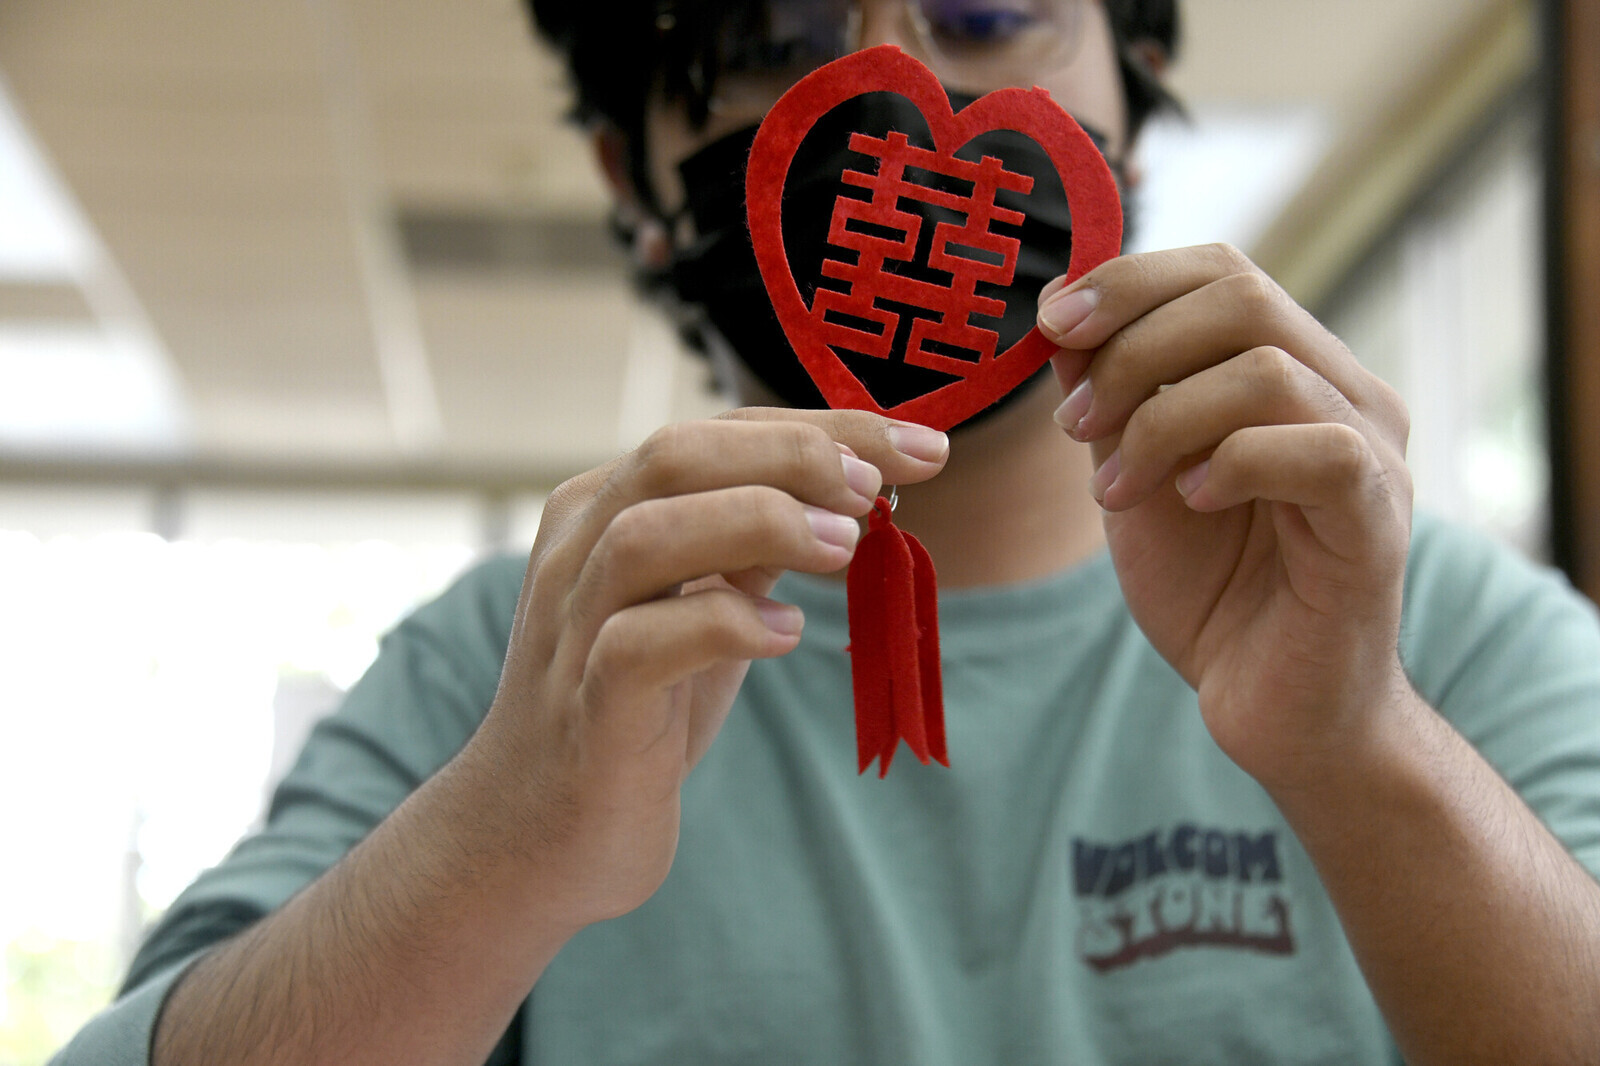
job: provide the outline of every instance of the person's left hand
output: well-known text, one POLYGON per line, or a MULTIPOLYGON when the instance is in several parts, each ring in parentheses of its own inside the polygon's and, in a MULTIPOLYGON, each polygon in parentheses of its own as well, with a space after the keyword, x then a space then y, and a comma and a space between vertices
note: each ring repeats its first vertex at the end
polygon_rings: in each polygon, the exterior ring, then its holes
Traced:
POLYGON ((1068 398, 1056 416, 1073 438, 1091 443, 1096 470, 1090 489, 1101 503, 1112 556, 1130 611, 1154 646, 1198 692, 1205 723, 1222 750, 1265 784, 1292 786, 1314 772, 1318 758, 1350 755, 1372 735, 1382 712, 1411 693, 1396 650, 1413 493, 1404 458, 1409 416, 1395 391, 1363 368, 1342 344, 1242 254, 1225 245, 1125 256, 1105 263, 1068 287, 1055 282, 1041 293, 1040 330, 1062 348, 1053 361, 1068 398))

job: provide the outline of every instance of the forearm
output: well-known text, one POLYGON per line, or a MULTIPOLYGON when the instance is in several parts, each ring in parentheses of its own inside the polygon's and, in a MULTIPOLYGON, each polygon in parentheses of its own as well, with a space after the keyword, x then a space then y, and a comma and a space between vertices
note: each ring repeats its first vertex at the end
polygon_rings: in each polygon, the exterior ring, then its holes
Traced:
POLYGON ((1319 870, 1364 973, 1408 1063, 1589 1063, 1600 1053, 1600 888, 1473 748, 1413 692, 1396 699, 1372 743, 1325 758, 1303 786, 1275 788, 1274 796, 1319 870))
POLYGON ((482 1063, 569 931, 541 909, 537 878, 529 872, 527 839, 513 840, 490 774, 483 772, 468 751, 415 793, 337 866, 272 915, 203 958, 174 989, 157 1024, 152 1053, 154 1066, 220 1063, 482 1063))

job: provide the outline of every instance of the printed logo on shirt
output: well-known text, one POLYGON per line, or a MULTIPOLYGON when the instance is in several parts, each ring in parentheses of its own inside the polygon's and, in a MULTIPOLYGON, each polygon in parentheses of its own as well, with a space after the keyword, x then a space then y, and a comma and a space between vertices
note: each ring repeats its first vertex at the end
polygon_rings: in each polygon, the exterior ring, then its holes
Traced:
POLYGON ((1088 966, 1102 973, 1185 948, 1222 948, 1285 956, 1295 951, 1290 902, 1282 881, 1277 833, 1209 829, 1186 823, 1125 841, 1106 843, 1073 839, 1073 881, 1080 908, 1078 953, 1088 966))

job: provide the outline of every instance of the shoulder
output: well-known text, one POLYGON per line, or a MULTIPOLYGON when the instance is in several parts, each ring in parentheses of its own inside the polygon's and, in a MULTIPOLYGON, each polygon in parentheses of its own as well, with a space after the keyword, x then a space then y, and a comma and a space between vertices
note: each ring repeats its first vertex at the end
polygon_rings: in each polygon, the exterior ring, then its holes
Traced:
POLYGON ((526 555, 506 553, 491 556, 479 561, 462 572, 437 598, 418 609, 413 617, 432 622, 436 615, 458 620, 463 615, 484 615, 495 618, 509 619, 517 604, 527 563, 526 555))
POLYGON ((1483 536, 1433 520, 1418 522, 1407 583, 1407 608, 1401 652, 1416 689, 1465 736, 1590 872, 1600 871, 1600 635, 1595 608, 1556 571, 1530 561, 1483 536))
POLYGON ((386 642, 401 641, 419 642, 473 659, 488 653, 497 672, 509 641, 526 565, 526 558, 519 555, 505 554, 489 557, 468 568, 436 598, 420 606, 399 624, 386 642))
POLYGON ((426 776, 442 755, 452 754, 481 720, 496 691, 514 623, 525 560, 510 556, 497 556, 472 565, 434 599, 416 608, 382 639, 377 658, 346 695, 338 711, 320 726, 312 739, 356 733, 391 744, 399 737, 417 741, 416 764, 426 776))
POLYGON ((1573 589, 1561 573, 1530 560, 1482 534, 1427 516, 1419 516, 1415 526, 1405 590, 1402 654, 1414 683, 1428 700, 1454 718, 1472 718, 1475 711, 1518 704, 1517 696, 1564 687, 1593 691, 1600 687, 1600 628, 1593 605, 1573 589))
POLYGON ((1406 583, 1407 602, 1410 606, 1470 608, 1507 597, 1550 596, 1576 603, 1585 603, 1558 571, 1532 560, 1481 532, 1423 513, 1415 518, 1406 583))
POLYGON ((1427 515, 1419 515, 1415 523, 1405 585, 1405 632, 1402 645, 1434 650, 1452 634, 1460 641, 1481 637, 1484 627, 1525 627, 1536 622, 1557 622, 1579 633, 1596 630, 1595 607, 1575 591, 1560 572, 1531 560, 1482 533, 1427 515))

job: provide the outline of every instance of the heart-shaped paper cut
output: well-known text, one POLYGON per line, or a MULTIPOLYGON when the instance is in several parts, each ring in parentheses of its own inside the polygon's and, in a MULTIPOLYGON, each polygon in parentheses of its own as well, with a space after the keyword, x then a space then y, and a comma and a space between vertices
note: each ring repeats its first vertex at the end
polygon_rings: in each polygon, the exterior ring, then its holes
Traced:
POLYGON ((974 138, 994 130, 1013 130, 1038 144, 1055 168, 1067 195, 1073 234, 1067 278, 1073 280, 1120 252, 1122 217, 1116 182, 1102 155, 1082 128, 1042 89, 998 89, 955 113, 936 74, 890 44, 844 56, 801 79, 770 109, 753 142, 746 178, 746 209, 757 263, 773 308, 791 346, 831 407, 864 409, 944 430, 976 414, 1030 378, 1056 350, 1035 328, 1002 352, 993 352, 998 335, 967 319, 969 315, 995 319, 998 301, 975 294, 976 283, 1010 284, 1018 241, 989 230, 990 221, 1019 224, 1022 216, 994 204, 995 189, 1029 190, 1032 179, 1006 170, 993 156, 974 162, 954 155, 974 138), (783 241, 782 196, 793 158, 813 126, 827 113, 855 96, 890 91, 911 100, 928 124, 934 150, 909 144, 903 132, 877 138, 854 134, 850 148, 879 160, 876 175, 845 171, 843 182, 871 190, 873 202, 839 197, 827 241, 845 252, 823 266, 823 273, 843 285, 817 290, 809 307, 796 283, 783 241), (887 358, 899 357, 955 374, 957 380, 885 409, 839 357, 833 345, 845 336, 852 350, 887 358), (947 290, 883 269, 884 262, 909 258, 918 241, 894 207, 902 195, 956 211, 966 223, 937 222, 931 264, 956 280, 947 290), (913 322, 903 352, 889 352, 897 312, 883 307, 880 299, 937 313, 913 322), (972 189, 971 194, 944 193, 904 179, 906 170, 936 172, 972 189), (955 360, 939 355, 943 349, 977 353, 977 359, 955 360), (890 230, 905 234, 904 241, 884 237, 890 230))

